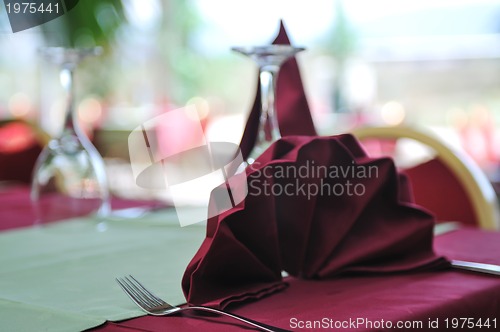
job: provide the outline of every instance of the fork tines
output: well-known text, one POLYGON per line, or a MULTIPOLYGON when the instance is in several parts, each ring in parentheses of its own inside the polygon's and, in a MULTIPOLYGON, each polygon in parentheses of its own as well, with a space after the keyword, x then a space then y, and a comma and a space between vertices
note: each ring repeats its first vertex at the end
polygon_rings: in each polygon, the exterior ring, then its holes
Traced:
POLYGON ((140 307, 144 309, 149 309, 156 306, 165 305, 166 303, 146 288, 138 281, 131 275, 120 278, 116 278, 116 280, 121 287, 128 296, 140 307))

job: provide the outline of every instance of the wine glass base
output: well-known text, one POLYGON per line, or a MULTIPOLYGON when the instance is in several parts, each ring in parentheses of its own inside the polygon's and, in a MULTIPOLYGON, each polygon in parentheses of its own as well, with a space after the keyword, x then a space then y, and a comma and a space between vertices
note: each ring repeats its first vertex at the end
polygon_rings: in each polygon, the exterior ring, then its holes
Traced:
POLYGON ((301 47, 296 47, 289 45, 284 45, 274 44, 272 45, 259 46, 247 47, 233 47, 232 50, 234 51, 250 57, 261 67, 266 66, 275 66, 279 68, 281 64, 289 58, 293 56, 297 53, 305 49, 301 47))
POLYGON ((41 226, 62 220, 83 217, 88 217, 96 219, 101 223, 104 222, 109 214, 109 203, 104 201, 104 204, 100 198, 92 199, 83 199, 65 196, 57 193, 45 193, 33 202, 36 218, 34 225, 37 226, 41 226))

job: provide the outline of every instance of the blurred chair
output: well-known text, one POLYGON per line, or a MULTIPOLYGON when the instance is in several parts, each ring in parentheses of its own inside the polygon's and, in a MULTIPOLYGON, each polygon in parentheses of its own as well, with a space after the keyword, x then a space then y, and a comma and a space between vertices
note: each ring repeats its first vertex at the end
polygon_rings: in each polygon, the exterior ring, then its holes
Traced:
POLYGON ((20 119, 0 120, 0 181, 19 182, 27 184, 31 182, 32 171, 38 156, 49 140, 49 135, 42 130, 36 125, 25 120, 20 119))
POLYGON ((437 222, 452 221, 457 221, 465 225, 472 225, 495 230, 500 228, 498 202, 494 189, 484 173, 474 161, 466 154, 450 147, 441 140, 416 128, 397 126, 395 127, 367 127, 355 129, 353 133, 361 142, 369 153, 378 142, 378 148, 382 150, 382 154, 392 156, 390 150, 395 150, 398 140, 413 140, 422 144, 432 153, 428 159, 416 165, 402 167, 396 163, 401 170, 409 176, 413 191, 415 202, 432 212, 436 216, 437 222))

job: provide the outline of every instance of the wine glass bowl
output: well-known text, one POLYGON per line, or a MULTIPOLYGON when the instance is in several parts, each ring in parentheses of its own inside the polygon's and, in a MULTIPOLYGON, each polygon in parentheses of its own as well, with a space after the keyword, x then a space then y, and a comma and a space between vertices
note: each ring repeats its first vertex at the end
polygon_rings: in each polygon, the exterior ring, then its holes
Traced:
POLYGON ((66 111, 62 133, 58 137, 51 139, 38 158, 34 168, 31 191, 31 198, 34 205, 37 219, 34 224, 41 224, 59 219, 96 214, 100 217, 106 216, 110 212, 109 193, 104 162, 98 151, 79 127, 78 120, 74 105, 75 96, 73 81, 74 72, 78 64, 86 57, 101 54, 101 48, 81 49, 47 48, 41 51, 43 57, 52 63, 59 66, 61 71, 60 75, 61 83, 67 94, 66 111))

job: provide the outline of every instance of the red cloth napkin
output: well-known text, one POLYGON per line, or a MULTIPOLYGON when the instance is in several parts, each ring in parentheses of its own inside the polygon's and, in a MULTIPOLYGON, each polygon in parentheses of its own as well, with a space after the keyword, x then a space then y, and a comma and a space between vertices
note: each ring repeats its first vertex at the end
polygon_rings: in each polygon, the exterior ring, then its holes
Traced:
MULTIPOLYGON (((186 270, 182 284, 188 303, 223 307, 233 302, 264 296, 286 286, 280 274, 283 270, 296 277, 311 279, 330 278, 343 273, 382 273, 437 269, 447 266, 447 260, 435 255, 432 248, 434 220, 432 216, 412 203, 408 181, 397 172, 392 160, 387 158, 374 159, 367 156, 355 138, 350 135, 328 137, 288 136, 275 143, 247 169, 248 183, 248 195, 241 205, 208 220, 206 239, 186 270)), ((216 209, 216 199, 211 207, 216 209)))
MULTIPOLYGON (((295 135, 307 135, 314 136, 316 133, 307 100, 305 94, 297 62, 293 56, 283 64, 278 74, 276 92, 276 110, 280 132, 282 136, 295 135)), ((260 87, 260 83, 258 83, 256 97, 247 121, 246 126, 240 144, 243 159, 247 159, 255 143, 259 125, 261 108, 260 87)), ((283 44, 290 45, 290 41, 287 35, 283 22, 281 22, 279 32, 272 44, 283 44)))

